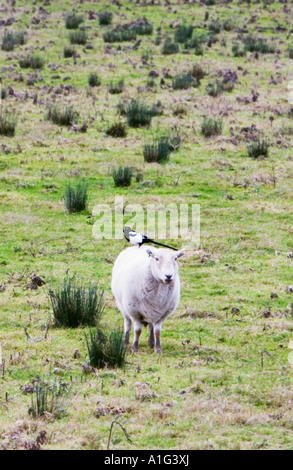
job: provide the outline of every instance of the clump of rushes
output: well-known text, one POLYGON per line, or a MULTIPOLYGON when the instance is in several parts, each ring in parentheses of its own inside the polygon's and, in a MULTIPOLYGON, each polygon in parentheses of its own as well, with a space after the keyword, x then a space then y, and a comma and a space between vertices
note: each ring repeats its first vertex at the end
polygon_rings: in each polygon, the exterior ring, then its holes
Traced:
POLYGON ((293 59, 293 49, 291 46, 288 50, 288 54, 290 59, 293 59))
POLYGON ((88 83, 90 87, 96 87, 101 85, 101 81, 98 75, 94 72, 91 72, 88 78, 88 83))
POLYGON ((89 336, 85 335, 89 358, 89 365, 96 368, 103 368, 107 367, 114 368, 121 367, 125 364, 126 348, 124 345, 123 331, 120 329, 113 329, 108 337, 101 330, 97 328, 97 330, 89 332, 89 336))
POLYGON ((206 118, 205 118, 202 124, 201 129, 201 134, 206 138, 214 136, 219 135, 222 133, 222 129, 223 125, 222 119, 206 118))
POLYGON ((238 43, 234 43, 232 46, 232 53, 234 57, 244 57, 246 55, 246 51, 244 50, 243 46, 242 46, 238 43))
POLYGON ((115 83, 114 82, 110 82, 109 87, 108 85, 108 90, 110 94, 119 94, 123 92, 124 88, 124 80, 122 79, 115 83))
POLYGON ((202 34, 200 35, 196 35, 192 37, 192 38, 185 42, 185 48, 190 49, 192 49, 199 45, 200 45, 204 44, 207 40, 207 38, 206 34, 202 34))
POLYGON ((75 188, 70 185, 72 184, 68 184, 66 190, 64 194, 64 201, 66 209, 70 213, 75 213, 80 212, 86 209, 87 199, 88 199, 87 188, 88 188, 87 183, 83 180, 79 180, 75 188))
POLYGON ((134 31, 138 35, 151 35, 153 32, 153 24, 146 21, 132 25, 130 29, 134 31))
POLYGON ((268 157, 269 151, 269 145, 267 141, 265 140, 258 139, 258 140, 252 142, 247 146, 248 156, 253 159, 264 158, 268 157))
POLYGON ((104 307, 104 292, 98 289, 98 286, 86 286, 81 282, 77 282, 76 278, 65 278, 60 286, 55 289, 51 288, 49 291, 49 296, 56 324, 60 327, 73 328, 84 326, 96 326, 103 313, 104 307))
POLYGON ((153 117, 156 116, 161 116, 163 114, 164 108, 164 107, 160 101, 158 101, 158 102, 152 105, 150 109, 151 113, 153 117))
POLYGON ((0 84, 1 98, 1 100, 4 100, 7 96, 7 90, 1 86, 1 82, 0 84))
POLYGON ((63 106, 56 104, 54 104, 49 107, 46 118, 55 124, 63 126, 68 126, 77 121, 79 114, 72 106, 63 106))
POLYGON ((113 17, 113 13, 109 11, 102 11, 98 13, 99 24, 102 25, 110 25, 112 22, 113 17))
POLYGON ((166 39, 163 45, 162 50, 162 54, 165 55, 169 55, 174 54, 179 52, 179 47, 178 43, 174 43, 172 42, 168 39, 166 39))
POLYGON ((61 399, 65 391, 64 387, 61 386, 55 382, 50 384, 49 382, 42 380, 38 380, 35 385, 31 397, 31 406, 29 409, 29 414, 34 418, 40 418, 48 414, 49 414, 55 418, 60 418, 66 414, 66 410, 62 404, 61 399))
POLYGON ((114 169, 112 174, 114 182, 115 187, 128 187, 131 185, 132 173, 132 169, 129 167, 121 167, 121 165, 118 169, 114 169))
POLYGON ((232 31, 234 28, 234 24, 232 20, 228 19, 224 21, 223 25, 223 29, 226 31, 232 31))
POLYGON ((73 13, 66 16, 65 25, 66 28, 69 29, 78 29, 78 28, 84 21, 83 17, 74 13, 73 13))
POLYGON ((10 51, 14 50, 14 47, 18 45, 22 45, 26 43, 25 33, 23 32, 9 32, 5 31, 4 34, 1 47, 3 51, 10 51))
POLYGON ((223 93, 224 89, 222 81, 216 80, 217 81, 213 84, 214 83, 209 83, 206 87, 206 91, 209 96, 216 97, 223 93))
POLYGON ((186 115, 188 111, 188 107, 183 103, 177 103, 172 107, 172 111, 174 116, 181 116, 186 115))
POLYGON ((0 135, 11 137, 13 137, 15 134, 18 118, 16 113, 6 108, 1 107, 0 110, 0 135))
POLYGON ((43 68, 44 66, 44 60, 42 57, 38 56, 27 56, 19 59, 19 64, 21 68, 26 68, 39 69, 39 70, 43 68))
POLYGON ((121 116, 126 116, 127 102, 126 100, 121 99, 117 105, 116 107, 117 111, 117 115, 118 114, 121 116))
POLYGON ((103 34, 103 40, 108 43, 121 42, 130 41, 136 39, 136 34, 135 30, 131 29, 125 29, 121 28, 116 30, 108 31, 103 34))
POLYGON ((204 50, 203 43, 202 41, 197 39, 198 40, 194 41, 194 54, 198 56, 202 56, 204 54, 204 50))
POLYGON ((87 43, 88 37, 87 32, 83 30, 80 30, 76 31, 72 31, 69 36, 70 43, 73 44, 84 45, 87 43))
POLYGON ((170 153, 171 149, 170 148, 170 144, 167 137, 160 137, 159 139, 150 144, 145 144, 144 147, 143 151, 144 161, 151 163, 151 162, 164 163, 169 160, 170 153))
POLYGON ((206 73, 203 68, 201 64, 200 63, 196 63, 193 65, 192 72, 191 70, 192 75, 195 79, 199 80, 203 79, 206 74, 206 73))
POLYGON ((73 57, 76 53, 76 49, 73 47, 69 46, 65 46, 63 52, 64 59, 65 58, 69 58, 73 57))
POLYGON ((217 20, 213 21, 209 24, 209 31, 213 34, 219 34, 221 31, 221 25, 219 21, 217 20))
POLYGON ((189 40, 191 39, 193 32, 194 27, 190 25, 191 26, 188 26, 184 24, 178 26, 177 27, 174 34, 174 41, 180 43, 185 43, 189 40))
POLYGON ((149 126, 151 123, 153 115, 152 113, 152 109, 145 104, 145 102, 133 99, 127 106, 126 111, 126 115, 127 121, 129 126, 135 128, 142 126, 149 126))
POLYGON ((258 52, 264 54, 270 53, 274 53, 275 51, 275 45, 272 43, 268 44, 263 38, 257 38, 253 36, 249 35, 245 37, 244 42, 244 47, 245 51, 252 52, 258 52))
POLYGON ((198 80, 193 77, 192 72, 186 72, 188 73, 183 73, 175 76, 172 82, 172 86, 174 90, 178 90, 187 89, 191 87, 198 87, 200 83, 199 80, 198 80))
POLYGON ((123 138, 127 136, 127 129, 125 123, 121 122, 117 122, 113 124, 106 130, 106 133, 108 136, 115 137, 123 138))

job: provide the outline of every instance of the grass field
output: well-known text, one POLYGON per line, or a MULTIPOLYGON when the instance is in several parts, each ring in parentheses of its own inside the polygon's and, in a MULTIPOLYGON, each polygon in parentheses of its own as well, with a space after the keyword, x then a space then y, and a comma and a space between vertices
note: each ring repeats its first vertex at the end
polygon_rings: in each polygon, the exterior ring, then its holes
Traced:
MULTIPOLYGON (((18 119, 14 136, 0 135, 0 449, 106 449, 112 422, 117 420, 110 438, 110 449, 293 449, 293 345, 292 208, 293 196, 292 109, 288 100, 293 61, 292 3, 269 1, 148 2, 112 1, 18 1, 0 3, 1 20, 0 43, 5 32, 25 31, 26 41, 10 50, 0 50, 0 74, 2 81, 1 113, 13 109, 18 119), (128 352, 124 369, 89 369, 85 335, 89 328, 58 328, 54 323, 48 293, 50 287, 59 285, 66 274, 104 289, 106 306, 101 322, 106 330, 123 324, 110 289, 112 263, 128 242, 121 240, 98 240, 92 237, 94 205, 105 203, 112 205, 116 195, 123 196, 125 204, 199 203, 201 214, 201 245, 190 247, 180 262, 182 296, 178 310, 164 324, 161 336, 163 355, 155 355, 147 344, 146 330, 142 334, 139 354, 128 352), (151 106, 160 102, 164 110, 146 127, 127 127, 127 137, 115 138, 105 134, 110 125, 127 119, 117 111, 137 97, 151 106), (41 378, 62 388, 62 414, 47 413, 39 419, 30 414, 34 384, 41 378), (165 164, 144 162, 143 145, 166 133, 181 135, 181 145, 165 164), (143 17, 153 25, 153 32, 125 42, 104 42, 103 33, 143 17), (194 26, 193 37, 200 37, 203 55, 195 55, 195 48, 179 43, 179 53, 162 54, 166 37, 173 41, 177 26, 182 24, 194 26), (67 213, 63 198, 68 182, 75 184, 81 177, 87 181, 89 198, 86 211, 67 213), (75 57, 64 58, 63 52, 72 31, 65 27, 66 16, 74 11, 85 19, 79 28, 87 33, 86 45, 74 45, 75 57), (73 126, 58 126, 47 119, 48 108, 55 103, 72 107, 80 113, 73 126), (192 70, 197 63, 205 73, 199 85, 174 90, 174 76, 192 70), (133 175, 131 187, 115 188, 111 172, 120 166, 131 166, 133 175), (270 144, 267 158, 249 158, 247 147, 259 137, 270 144), (200 131, 205 118, 222 119, 222 134, 205 138, 200 131), (232 51, 236 42, 243 51, 249 34, 254 48, 260 36, 270 51, 247 49, 240 57, 232 51), (33 55, 44 59, 41 69, 21 68, 18 59, 33 55), (113 12, 112 25, 100 25, 98 13, 105 10, 113 12), (122 94, 109 93, 109 84, 124 80, 122 94), (215 97, 208 93, 217 82, 229 84, 215 97), (96 73, 102 83, 95 88, 88 85, 89 73, 96 73), (42 276, 46 283, 32 290, 32 275, 42 276)), ((164 240, 184 249, 184 240, 164 240)))

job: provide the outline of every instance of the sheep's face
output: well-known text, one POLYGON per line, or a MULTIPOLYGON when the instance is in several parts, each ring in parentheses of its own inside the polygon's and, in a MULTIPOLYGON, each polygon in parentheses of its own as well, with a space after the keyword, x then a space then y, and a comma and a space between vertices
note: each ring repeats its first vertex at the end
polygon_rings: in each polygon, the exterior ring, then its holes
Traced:
POLYGON ((162 282, 166 284, 171 284, 174 280, 178 272, 178 266, 177 259, 185 254, 185 251, 174 252, 170 250, 166 249, 155 249, 157 250, 146 249, 147 252, 150 257, 151 261, 150 265, 152 274, 155 279, 162 282))

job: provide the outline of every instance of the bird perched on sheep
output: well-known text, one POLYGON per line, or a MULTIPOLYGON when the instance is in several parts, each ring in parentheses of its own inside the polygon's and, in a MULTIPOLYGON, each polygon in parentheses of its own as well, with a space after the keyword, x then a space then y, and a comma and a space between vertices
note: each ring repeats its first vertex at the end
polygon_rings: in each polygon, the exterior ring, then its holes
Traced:
POLYGON ((169 249, 161 248, 148 248, 135 246, 122 251, 117 258, 113 267, 111 288, 118 308, 124 317, 124 344, 129 345, 129 338, 132 322, 134 326, 134 341, 132 347, 133 352, 138 352, 140 335, 143 326, 149 325, 149 336, 148 343, 158 353, 162 353, 160 341, 161 328, 166 318, 176 310, 180 299, 180 282, 177 259, 186 254, 183 250, 175 253, 169 249))

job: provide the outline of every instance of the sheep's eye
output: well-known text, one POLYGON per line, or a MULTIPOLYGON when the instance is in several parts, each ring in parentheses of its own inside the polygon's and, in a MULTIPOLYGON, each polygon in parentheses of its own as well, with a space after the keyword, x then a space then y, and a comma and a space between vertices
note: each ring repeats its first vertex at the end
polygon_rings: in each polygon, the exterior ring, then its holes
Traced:
POLYGON ((159 258, 156 257, 155 260, 158 261, 159 261, 159 258))

